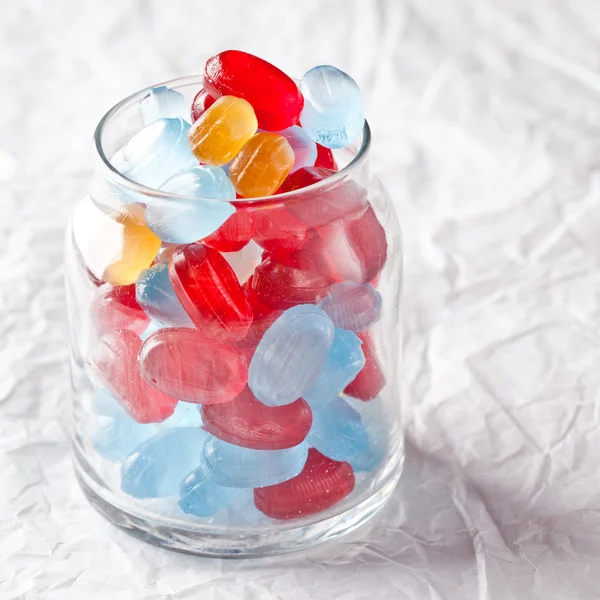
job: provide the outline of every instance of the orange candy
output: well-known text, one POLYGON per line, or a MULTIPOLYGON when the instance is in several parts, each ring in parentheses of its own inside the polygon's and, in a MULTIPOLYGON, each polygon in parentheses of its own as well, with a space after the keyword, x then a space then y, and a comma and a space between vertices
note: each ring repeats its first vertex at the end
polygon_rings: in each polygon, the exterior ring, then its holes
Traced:
POLYGON ((257 131, 258 123, 252 106, 244 99, 231 96, 222 96, 199 117, 192 126, 188 134, 189 143, 193 154, 202 163, 214 166, 222 166, 231 160, 257 131))
POLYGON ((277 190, 290 171, 294 163, 294 153, 289 143, 283 136, 272 133, 262 132, 252 136, 232 162, 229 171, 230 178, 237 192, 245 198, 268 196, 277 190))

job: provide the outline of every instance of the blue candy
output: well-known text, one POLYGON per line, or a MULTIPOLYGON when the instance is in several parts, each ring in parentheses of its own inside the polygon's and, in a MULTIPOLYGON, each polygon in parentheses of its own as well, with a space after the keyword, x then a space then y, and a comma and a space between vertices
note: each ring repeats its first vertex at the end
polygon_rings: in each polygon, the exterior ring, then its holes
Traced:
POLYGON ((290 449, 274 450, 259 450, 240 447, 211 436, 207 440, 204 446, 201 457, 201 466, 205 475, 214 483, 221 486, 241 488, 253 488, 274 485, 292 478, 299 474, 303 468, 307 458, 308 447, 305 441, 290 449))
POLYGON ((186 513, 201 517, 209 517, 228 505, 240 492, 238 489, 216 485, 213 481, 204 474, 201 468, 197 468, 186 477, 181 484, 180 489, 180 496, 179 507, 186 513))
POLYGON ((172 286, 169 276, 167 263, 158 263, 147 270, 142 271, 136 283, 136 298, 138 303, 149 317, 160 325, 169 326, 193 327, 192 322, 180 303, 172 286))
POLYGON ((301 396, 310 404, 311 408, 322 406, 336 398, 355 377, 365 364, 365 357, 361 347, 362 343, 359 337, 351 331, 335 328, 334 339, 323 367, 314 381, 307 390, 301 396))
POLYGON ((180 118, 186 120, 190 119, 190 111, 185 102, 183 95, 176 91, 170 89, 165 86, 161 86, 152 89, 139 103, 138 106, 144 127, 162 118, 180 118))
POLYGON ((362 98, 358 85, 349 75, 332 66, 324 65, 312 68, 302 78, 300 87, 305 100, 301 118, 302 128, 311 139, 325 147, 334 149, 345 147, 357 137, 363 129, 365 119, 362 98))
POLYGON ((370 283, 360 284, 349 281, 332 285, 328 294, 318 304, 331 318, 335 326, 343 329, 362 332, 366 330, 380 318, 382 300, 380 295, 370 283))
POLYGON ((295 159, 291 171, 292 172, 304 167, 314 166, 317 156, 317 147, 315 142, 310 139, 302 127, 294 125, 284 130, 277 132, 287 139, 294 152, 295 159))
POLYGON ((267 330, 258 345, 250 363, 248 385, 256 397, 267 405, 276 406, 288 404, 301 397, 310 385, 314 382, 326 361, 334 336, 334 326, 329 317, 318 306, 307 304, 293 307, 285 311, 267 330))
POLYGON ((178 495, 180 484, 184 477, 198 465, 198 455, 208 434, 202 429, 195 427, 177 427, 158 434, 147 440, 126 458, 121 469, 121 487, 124 492, 136 498, 154 498, 178 495))

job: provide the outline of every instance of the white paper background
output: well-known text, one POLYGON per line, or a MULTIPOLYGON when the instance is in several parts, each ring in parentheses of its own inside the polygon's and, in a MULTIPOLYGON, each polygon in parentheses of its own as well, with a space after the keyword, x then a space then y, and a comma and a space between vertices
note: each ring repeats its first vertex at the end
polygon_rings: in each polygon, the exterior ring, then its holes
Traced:
POLYGON ((599 598, 600 540, 600 333, 600 4, 595 0, 296 0, 170 0, 0 0, 0 599, 281 599, 588 600, 599 598), (89 507, 76 485, 69 458, 69 411, 65 313, 61 260, 63 230, 72 203, 82 194, 92 167, 91 133, 102 113, 122 97, 150 83, 199 71, 208 56, 231 46, 259 54, 296 76, 317 63, 332 63, 351 73, 362 87, 374 135, 373 164, 397 202, 406 240, 404 407, 409 444, 406 471, 390 504, 371 527, 332 545, 280 559, 235 561, 197 559, 144 545, 110 526, 89 507))

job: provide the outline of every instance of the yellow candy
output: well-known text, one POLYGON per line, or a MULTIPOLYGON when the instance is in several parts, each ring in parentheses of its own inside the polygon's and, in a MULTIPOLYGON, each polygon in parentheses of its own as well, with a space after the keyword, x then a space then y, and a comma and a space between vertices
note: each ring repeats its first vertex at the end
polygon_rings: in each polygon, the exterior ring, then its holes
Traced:
POLYGON ((244 99, 231 96, 222 96, 196 120, 188 134, 188 138, 192 152, 199 161, 208 165, 219 166, 228 163, 257 131, 258 123, 252 106, 244 99))
POLYGON ((245 198, 257 197, 270 195, 277 190, 290 171, 294 163, 294 153, 289 143, 283 136, 272 133, 261 132, 253 136, 245 145, 232 162, 229 171, 229 176, 237 192, 245 198))
POLYGON ((150 230, 145 221, 145 208, 138 204, 130 204, 111 215, 112 219, 123 227, 120 239, 119 258, 105 269, 101 279, 113 285, 127 285, 135 282, 142 271, 150 266, 156 256, 162 241, 150 230))

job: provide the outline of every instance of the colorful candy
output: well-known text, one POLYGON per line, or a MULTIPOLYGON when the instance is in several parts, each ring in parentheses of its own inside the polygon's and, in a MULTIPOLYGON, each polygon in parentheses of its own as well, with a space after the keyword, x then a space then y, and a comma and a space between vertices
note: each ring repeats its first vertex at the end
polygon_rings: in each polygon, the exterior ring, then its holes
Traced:
POLYGON ((253 213, 247 210, 238 208, 225 222, 222 226, 208 236, 201 240, 203 244, 221 252, 238 252, 248 244, 254 235, 255 231, 253 213))
POLYGON ((207 91, 202 88, 197 94, 194 99, 192 103, 191 114, 192 119, 192 123, 196 121, 208 108, 213 105, 216 99, 209 95, 207 91))
POLYGON ((229 168, 229 176, 237 192, 245 198, 251 198, 271 195, 281 184, 289 173, 294 163, 294 151, 284 136, 272 133, 261 132, 251 137, 233 160, 229 168))
POLYGON ((332 153, 331 149, 325 147, 317 143, 317 157, 314 166, 329 169, 338 172, 338 166, 332 153))
POLYGON ((270 208, 254 213, 255 234, 254 241, 263 248, 269 252, 285 254, 298 250, 304 246, 310 237, 311 233, 307 225, 289 211, 287 207, 270 208))
POLYGON ((292 173, 303 167, 313 166, 317 158, 317 146, 315 142, 309 138, 301 127, 294 125, 277 133, 284 137, 288 142, 294 154, 294 161, 291 170, 292 173))
POLYGON ((245 337, 238 342, 238 346, 244 348, 255 348, 266 331, 282 313, 282 311, 274 308, 261 302, 261 301, 256 293, 248 282, 244 287, 247 298, 253 312, 253 318, 252 323, 245 337))
POLYGON ((160 329, 145 340, 139 354, 139 366, 142 376, 156 389, 184 401, 205 404, 228 402, 234 399, 246 385, 247 377, 247 365, 244 356, 233 347, 221 344, 205 338, 196 329, 178 328, 160 329))
POLYGON ((344 392, 350 396, 365 401, 374 399, 386 385, 386 380, 377 356, 375 347, 369 333, 366 332, 357 334, 363 343, 362 348, 365 358, 365 366, 361 369, 357 375, 346 387, 344 392))
POLYGON ((123 286, 102 286, 93 301, 90 309, 94 323, 100 333, 122 329, 129 329, 139 335, 147 328, 150 319, 136 300, 136 289, 134 284, 123 286))
POLYGON ((245 99, 254 107, 260 128, 269 131, 279 131, 297 124, 304 105, 302 94, 293 80, 279 69, 266 61, 250 54, 236 50, 227 50, 209 59, 206 63, 204 73, 204 88, 214 97, 229 95, 245 99))
POLYGON ((210 478, 205 475, 202 469, 199 467, 187 475, 182 482, 180 488, 180 496, 179 505, 183 512, 200 517, 209 517, 228 505, 240 492, 238 489, 216 485, 210 478))
POLYGON ((284 312, 265 333, 258 345, 250 364, 248 384, 255 396, 262 402, 271 406, 279 406, 291 403, 301 397, 308 387, 314 382, 325 362, 333 340, 334 328, 328 316, 317 306, 307 304, 293 307, 284 312))
POLYGON ((224 165, 230 161, 256 132, 257 128, 257 120, 251 105, 243 99, 230 96, 222 96, 195 121, 188 134, 189 144, 193 154, 199 161, 208 165, 219 166, 224 165))
POLYGON ((170 89, 165 86, 152 88, 148 94, 140 101, 138 106, 144 127, 160 119, 167 118, 181 118, 183 121, 188 119, 188 110, 183 95, 176 91, 170 89))
POLYGON ((318 305, 329 315, 336 327, 357 332, 363 332, 369 329, 380 317, 382 301, 381 297, 375 288, 370 284, 358 284, 349 281, 336 284, 331 287, 327 296, 320 301, 318 305))

